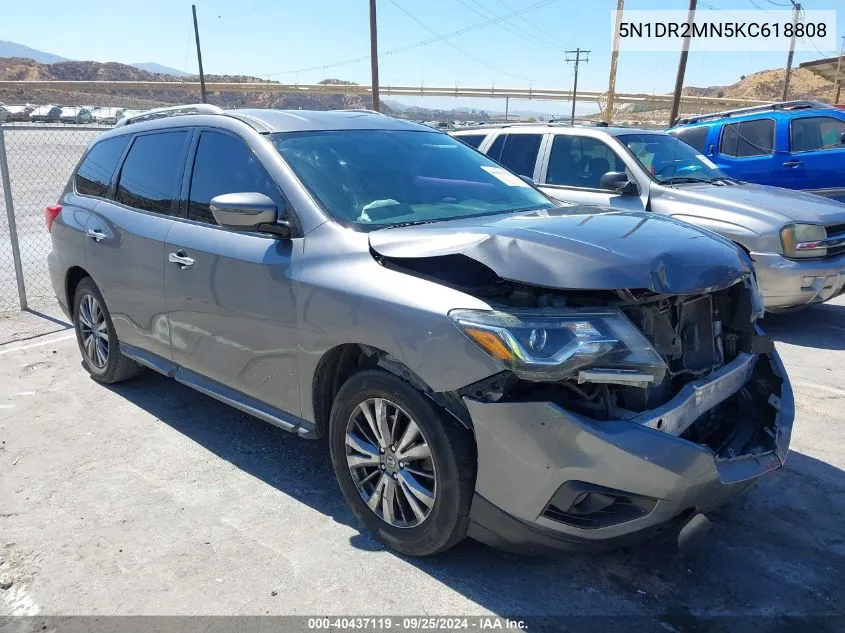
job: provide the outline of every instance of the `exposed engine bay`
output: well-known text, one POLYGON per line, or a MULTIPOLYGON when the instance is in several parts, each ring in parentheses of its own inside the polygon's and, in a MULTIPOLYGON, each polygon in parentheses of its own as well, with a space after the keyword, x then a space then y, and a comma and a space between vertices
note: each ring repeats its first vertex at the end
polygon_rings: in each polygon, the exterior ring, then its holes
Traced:
MULTIPOLYGON (((674 431, 686 439, 709 446, 718 456, 728 458, 742 454, 764 452, 774 447, 777 406, 782 381, 764 353, 773 350, 772 344, 753 324, 760 306, 756 306, 748 277, 726 288, 709 293, 682 295, 659 294, 649 290, 626 289, 593 291, 548 289, 503 279, 486 266, 466 256, 457 254, 425 258, 379 259, 387 267, 444 284, 486 301, 495 309, 608 307, 618 309, 642 332, 666 364, 667 370, 660 382, 632 384, 604 378, 602 372, 582 372, 562 380, 542 381, 524 380, 508 370, 461 390, 460 396, 487 402, 514 401, 548 401, 596 421, 641 419, 647 411, 659 410, 679 394, 686 385, 720 370, 741 357, 749 359, 748 372, 752 374, 739 391, 674 431)), ((657 419, 653 428, 661 429, 663 420, 657 419)))

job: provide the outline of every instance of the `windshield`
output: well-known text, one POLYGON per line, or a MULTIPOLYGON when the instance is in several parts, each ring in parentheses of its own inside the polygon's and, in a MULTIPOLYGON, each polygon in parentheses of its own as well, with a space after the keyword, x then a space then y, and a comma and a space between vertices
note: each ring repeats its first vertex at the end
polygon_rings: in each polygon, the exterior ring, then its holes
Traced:
POLYGON ((551 208, 556 205, 521 179, 456 139, 438 132, 399 130, 344 130, 286 133, 270 135, 272 142, 305 185, 334 219, 363 230, 403 224, 429 222, 530 209, 551 208))
POLYGON ((670 135, 662 134, 625 134, 617 137, 650 174, 654 178, 661 183, 684 182, 730 180, 717 166, 691 146, 670 135))

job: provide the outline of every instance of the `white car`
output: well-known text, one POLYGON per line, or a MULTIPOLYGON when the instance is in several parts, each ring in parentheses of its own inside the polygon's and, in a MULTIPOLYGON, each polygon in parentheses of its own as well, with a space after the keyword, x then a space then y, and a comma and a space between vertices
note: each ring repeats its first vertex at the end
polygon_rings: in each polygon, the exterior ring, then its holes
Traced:
POLYGON ((115 124, 125 110, 127 108, 109 107, 97 107, 92 112, 92 116, 95 123, 111 125, 115 124))
POLYGON ((92 123, 92 115, 90 109, 83 107, 79 107, 72 106, 68 107, 62 107, 59 119, 61 123, 73 123, 75 124, 92 123))

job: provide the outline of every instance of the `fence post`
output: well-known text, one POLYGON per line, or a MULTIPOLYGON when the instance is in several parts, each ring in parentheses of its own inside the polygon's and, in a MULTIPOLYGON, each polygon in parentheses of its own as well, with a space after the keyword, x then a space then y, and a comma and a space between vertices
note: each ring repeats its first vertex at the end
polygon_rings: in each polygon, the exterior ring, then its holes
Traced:
POLYGON ((19 295, 20 307, 22 311, 28 310, 26 292, 16 226, 6 148, 3 127, 0 125, 0 175, 4 191, 6 209, 16 277, 19 295))

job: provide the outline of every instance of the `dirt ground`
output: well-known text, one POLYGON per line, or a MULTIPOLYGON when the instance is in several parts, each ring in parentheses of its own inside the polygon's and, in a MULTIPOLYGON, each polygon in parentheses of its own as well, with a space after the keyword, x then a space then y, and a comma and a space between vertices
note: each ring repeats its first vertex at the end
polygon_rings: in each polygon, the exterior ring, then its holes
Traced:
MULTIPOLYGON (((768 631, 793 616, 845 615, 845 299, 798 313, 767 317, 764 326, 776 340, 795 389, 797 413, 791 453, 785 468, 710 517, 715 524, 707 542, 691 556, 680 556, 670 536, 630 550, 538 560, 505 554, 470 541, 439 557, 417 560, 396 556, 363 532, 345 505, 332 475, 326 443, 304 441, 151 372, 113 388, 97 385, 81 369, 76 342, 67 331, 0 348, 0 615, 75 614, 85 615, 378 614, 492 614, 539 617, 606 615, 640 616, 636 629, 670 631, 702 630, 687 623, 740 616, 768 631)), ((839 630, 825 620, 813 623, 815 632, 839 630)), ((729 618, 719 630, 736 630, 729 618)))

